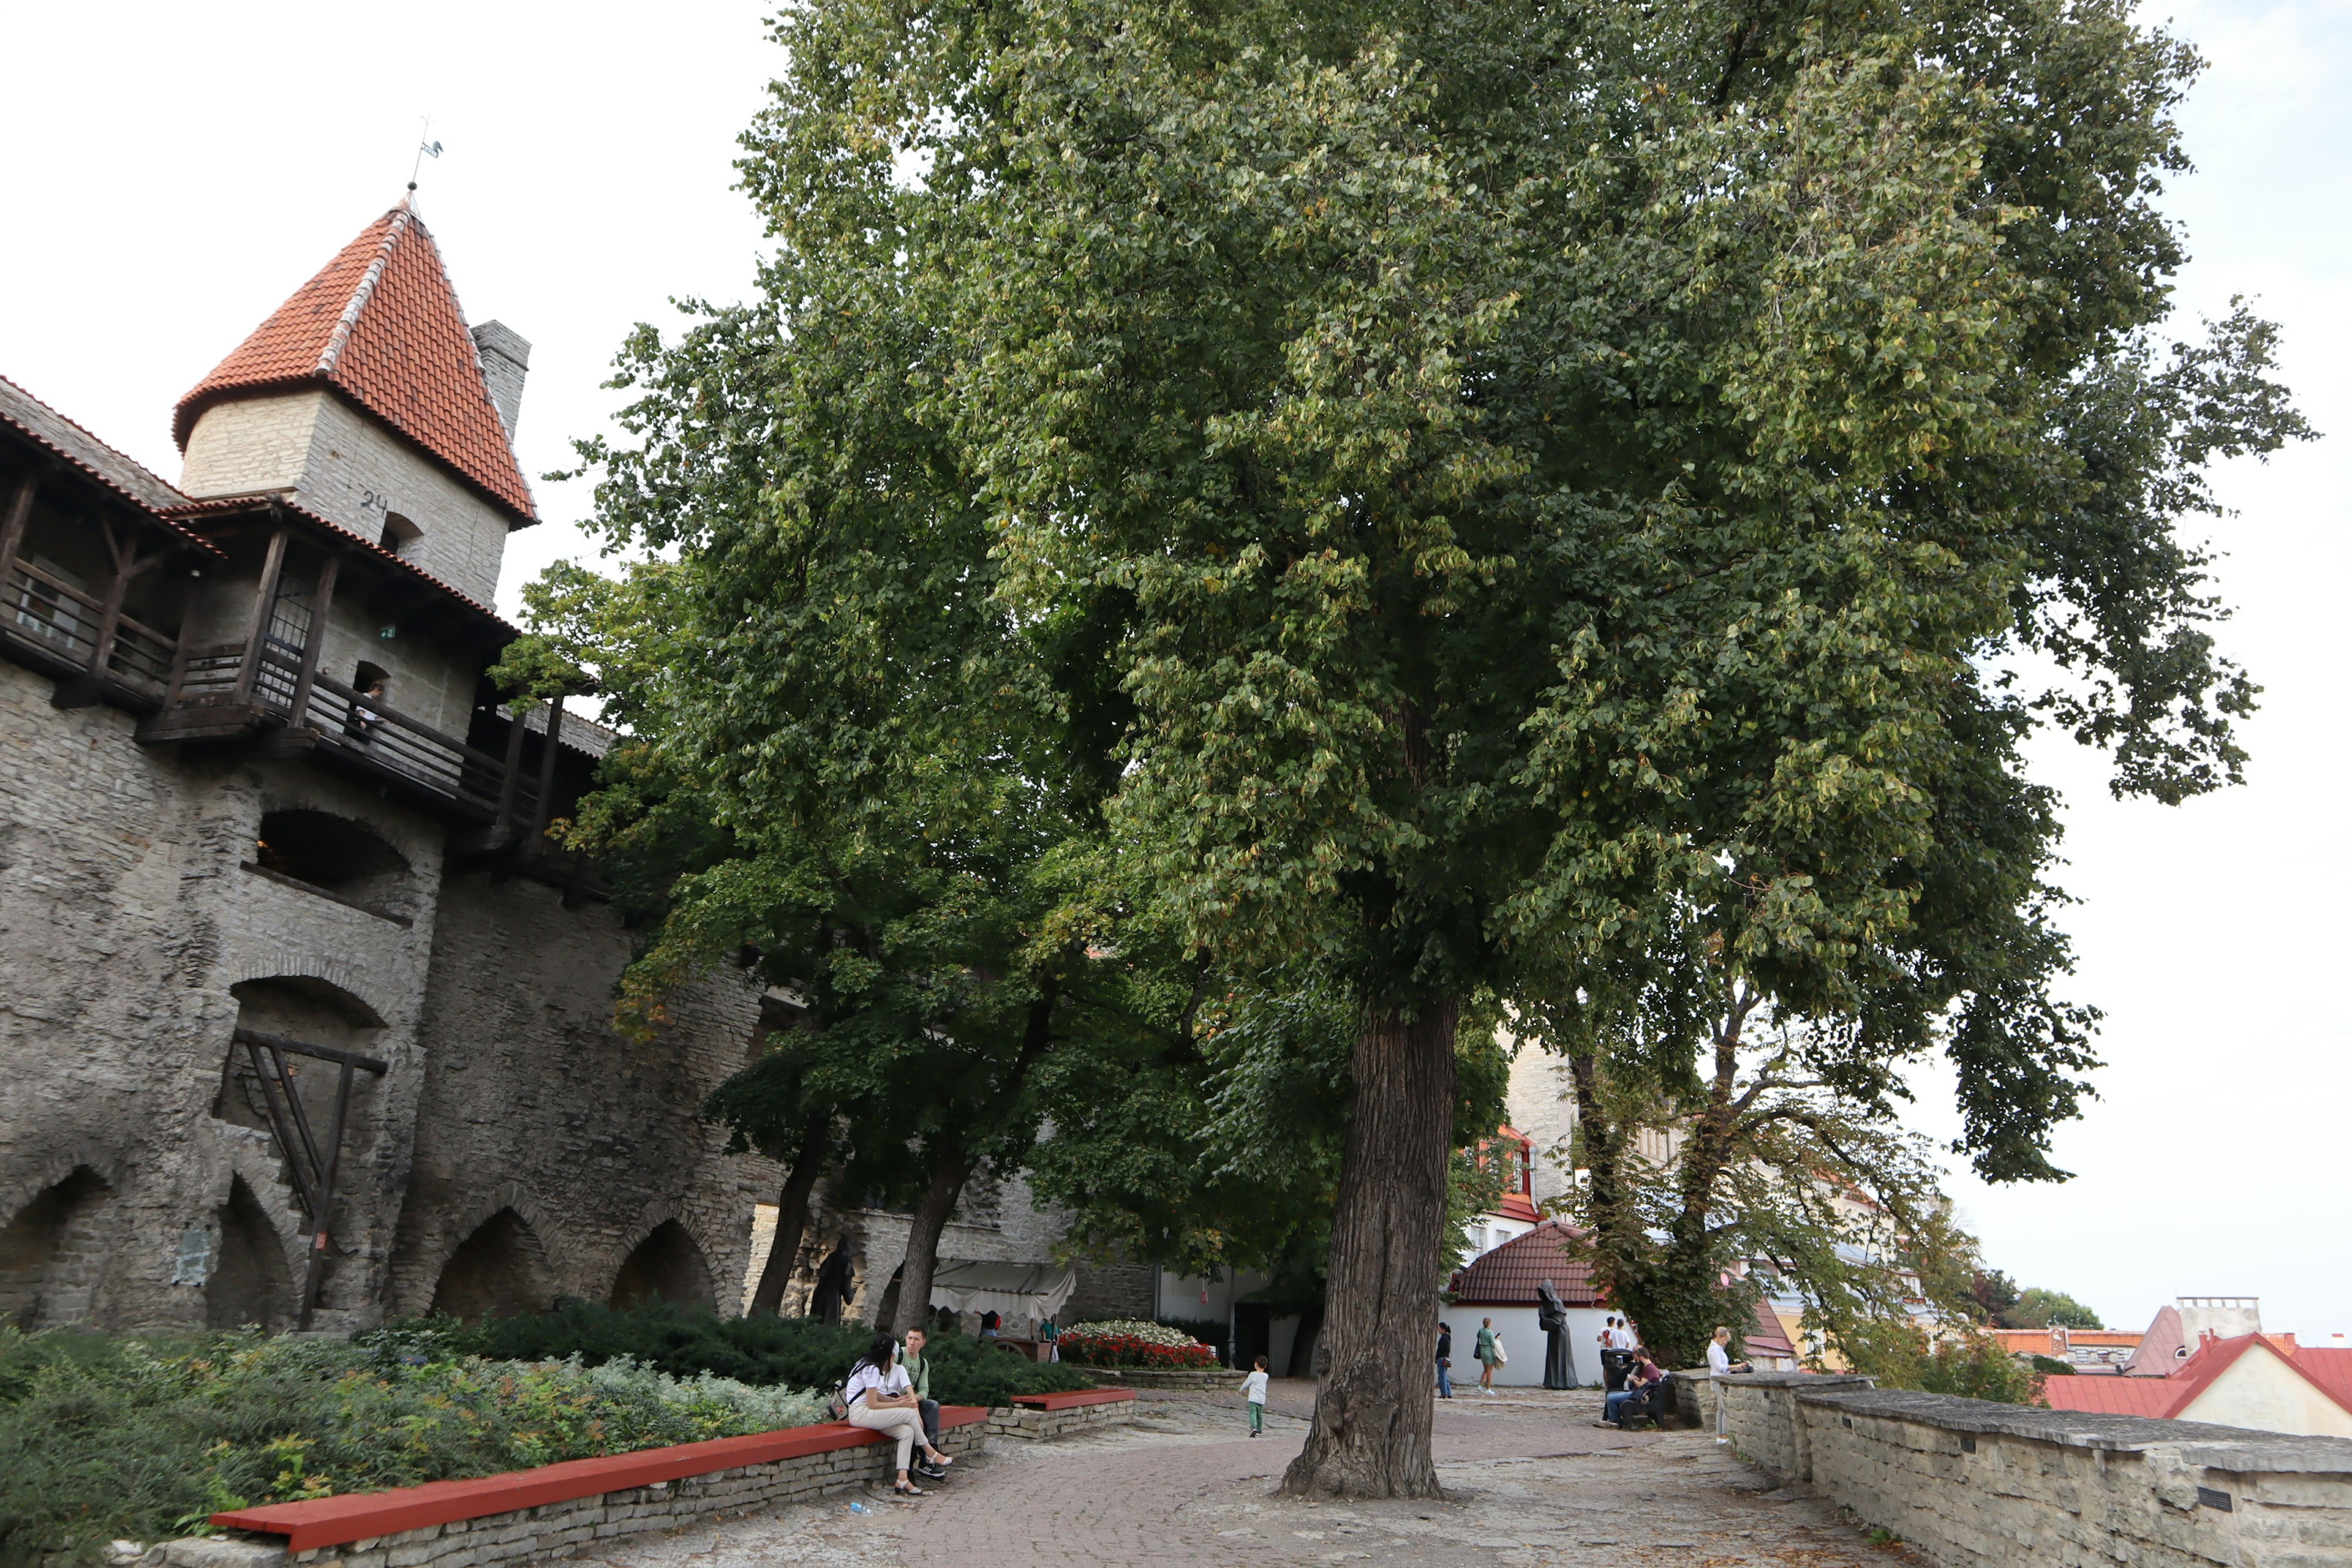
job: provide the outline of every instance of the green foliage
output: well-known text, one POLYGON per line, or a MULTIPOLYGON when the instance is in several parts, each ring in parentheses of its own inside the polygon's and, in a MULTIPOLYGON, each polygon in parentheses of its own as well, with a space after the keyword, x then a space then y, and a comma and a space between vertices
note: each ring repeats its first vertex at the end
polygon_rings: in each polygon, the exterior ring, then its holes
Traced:
POLYGON ((2001 1319, 2002 1326, 2016 1328, 2039 1328, 2055 1325, 2073 1329, 2096 1331, 2104 1329, 2104 1323, 2096 1312, 2065 1293, 2036 1287, 2023 1290, 2013 1308, 2001 1319))
MULTIPOLYGON (((584 1301, 568 1301, 551 1313, 490 1320, 479 1326, 448 1331, 449 1342, 477 1355, 506 1360, 542 1361, 573 1358, 590 1368, 621 1357, 681 1378, 712 1374, 750 1384, 829 1388, 842 1381, 872 1338, 872 1329, 859 1324, 830 1326, 818 1320, 769 1316, 722 1319, 656 1300, 620 1310, 584 1301)), ((1015 1393, 1057 1392, 1091 1387, 1089 1379, 1064 1366, 1037 1363, 977 1340, 951 1333, 935 1333, 929 1342, 932 1395, 944 1403, 1003 1406, 1015 1393)))
POLYGON ((0 1563, 89 1562, 114 1538, 146 1541, 202 1529, 211 1513, 254 1503, 417 1484, 824 1420, 821 1400, 804 1387, 754 1387, 679 1365, 676 1376, 626 1358, 530 1363, 478 1358, 431 1331, 346 1343, 237 1333, 151 1338, 0 1330, 0 1563))
POLYGON ((1915 1321, 1897 1319, 1863 1323, 1832 1338, 1832 1345, 1854 1372, 1875 1378, 1880 1387, 1906 1389, 2017 1405, 2033 1405, 2041 1403, 2043 1372, 2012 1359, 1990 1335, 1948 1325, 1933 1336, 1915 1321))
POLYGON ((2029 1363, 2037 1372, 2045 1376, 2057 1375, 2075 1375, 2075 1369, 2070 1363, 2043 1354, 2037 1353, 2029 1357, 2029 1363))
MULTIPOLYGON (((2028 740, 2047 724, 2112 752, 2115 789, 2174 802, 2236 779, 2254 687, 2216 650, 2217 604, 2182 520, 2214 510, 2206 467, 2309 435, 2272 377, 2273 330, 2242 310, 2169 349, 2158 339, 2184 246, 2158 206, 2195 55, 2116 0, 1947 0, 1768 12, 1728 1, 1571 12, 1526 0, 1360 5, 833 0, 778 16, 785 64, 740 168, 777 242, 755 303, 703 316, 677 342, 642 330, 623 358, 628 446, 587 447, 611 535, 680 555, 684 637, 649 742, 738 858, 693 874, 633 984, 646 995, 746 941, 854 1008, 929 993, 970 1009, 975 1037, 1072 978, 1074 943, 1128 951, 1129 920, 1162 922, 1132 960, 1154 995, 1101 1060, 1182 1133, 1121 1167, 1073 1159, 1070 1189, 1141 1194, 1137 1229, 1175 1252, 1215 1253, 1224 1226, 1147 1190, 1146 1167, 1184 1148, 1186 1100, 1233 1091, 1192 1074, 1202 974, 1269 990, 1303 971, 1339 986, 1351 1021, 1497 1000, 1577 1062, 1587 1128, 1612 1150, 1638 1135, 1604 1111, 1629 1103, 1685 1140, 1668 1212, 1593 1167, 1608 1280, 1676 1359, 1717 1309, 1722 1210, 1744 1150, 1832 1096, 1862 1125, 1892 1116, 1912 1061, 1941 1052, 1957 1076, 1961 1152, 1988 1180, 2058 1180, 2049 1138, 2087 1094, 2096 1012, 2070 999, 2053 795, 2025 773, 2028 740)), ((1027 1098, 998 1117, 1008 1158, 1034 1122, 1027 1098)))

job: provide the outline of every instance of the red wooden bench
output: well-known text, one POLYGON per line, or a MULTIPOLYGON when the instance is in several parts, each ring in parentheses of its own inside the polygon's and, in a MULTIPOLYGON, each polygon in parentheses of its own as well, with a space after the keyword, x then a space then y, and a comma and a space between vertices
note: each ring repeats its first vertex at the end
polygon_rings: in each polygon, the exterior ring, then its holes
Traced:
MULTIPOLYGON (((289 1552, 298 1552, 710 1473, 892 1440, 882 1433, 836 1421, 759 1434, 571 1461, 507 1474, 245 1509, 211 1516, 215 1526, 285 1536, 289 1552)), ((940 1422, 943 1430, 982 1423, 989 1414, 982 1406, 942 1406, 940 1422)), ((1044 1395, 1047 1398, 1083 1398, 1087 1395, 1044 1395)))

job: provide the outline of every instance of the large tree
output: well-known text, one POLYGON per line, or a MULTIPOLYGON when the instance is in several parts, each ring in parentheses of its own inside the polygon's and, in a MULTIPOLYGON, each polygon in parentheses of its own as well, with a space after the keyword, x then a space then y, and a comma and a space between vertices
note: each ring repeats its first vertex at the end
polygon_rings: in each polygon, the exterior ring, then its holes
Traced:
MULTIPOLYGON (((2087 1055, 2055 945, 2002 953, 2004 933, 2046 934, 2046 806, 2021 777, 2020 736, 2051 720, 2117 754, 2117 786, 2175 800, 2234 776, 2250 685, 2215 656, 2199 555, 2176 532, 2212 456, 2270 447, 2297 428, 2264 371, 2268 329, 2242 315, 2168 357, 2150 345, 2180 247, 2153 201, 2179 154, 2168 113, 2195 61, 2110 0, 1575 8, 1527 0, 1436 5, 828 0, 779 19, 788 63, 741 168, 778 240, 758 307, 721 314, 676 351, 641 338, 629 374, 647 385, 605 504, 651 543, 680 542, 717 562, 700 615, 716 664, 695 750, 779 844, 804 832, 819 784, 904 834, 945 775, 913 767, 939 707, 879 663, 895 616, 943 630, 920 653, 979 722, 937 736, 949 758, 989 759, 978 735, 1058 736, 1196 954, 1242 973, 1307 963, 1349 977, 1357 1026, 1329 1260, 1328 1368, 1294 1490, 1433 1493, 1425 1359, 1443 1237, 1458 1020, 1475 997, 1565 1010, 1660 997, 1720 1106, 1750 1019, 1813 1026, 1808 1074, 1836 1091, 1883 1096, 1902 1058, 1941 1047, 1958 1068, 1967 1147, 1989 1176, 2048 1177, 2047 1130, 2074 1110, 2087 1055), (955 535, 951 571, 866 572, 857 545, 915 517, 955 535), (961 664, 934 600, 990 652, 961 664), (998 659, 1042 633, 1071 658, 998 659), (812 729, 796 690, 856 721, 812 729), (2056 677, 2012 679, 2021 649, 2056 677)), ((1064 776, 1015 739, 1019 777, 1064 776)))

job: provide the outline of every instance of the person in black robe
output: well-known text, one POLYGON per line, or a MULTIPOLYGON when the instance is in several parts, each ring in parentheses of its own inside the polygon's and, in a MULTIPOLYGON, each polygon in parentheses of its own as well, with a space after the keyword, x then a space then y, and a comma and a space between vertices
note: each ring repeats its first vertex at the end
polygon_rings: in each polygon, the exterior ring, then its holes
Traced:
POLYGON ((1568 1312, 1551 1280, 1539 1281, 1538 1325, 1547 1335, 1547 1358, 1543 1386, 1548 1389, 1566 1389, 1577 1386, 1570 1342, 1568 1312))
POLYGON ((854 1270, 846 1240, 844 1237, 819 1268, 809 1315, 835 1327, 840 1322, 844 1307, 852 1291, 854 1270))

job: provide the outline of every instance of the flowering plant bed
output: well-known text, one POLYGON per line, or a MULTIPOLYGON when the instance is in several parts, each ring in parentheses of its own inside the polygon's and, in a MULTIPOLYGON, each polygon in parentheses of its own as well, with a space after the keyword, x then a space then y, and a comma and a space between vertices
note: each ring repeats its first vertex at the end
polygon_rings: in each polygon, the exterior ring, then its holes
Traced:
POLYGON ((1059 1343, 1065 1360, 1087 1366, 1181 1370, 1212 1368, 1217 1364, 1216 1351, 1178 1330, 1142 1321, 1125 1320, 1081 1323, 1063 1331, 1059 1343))

